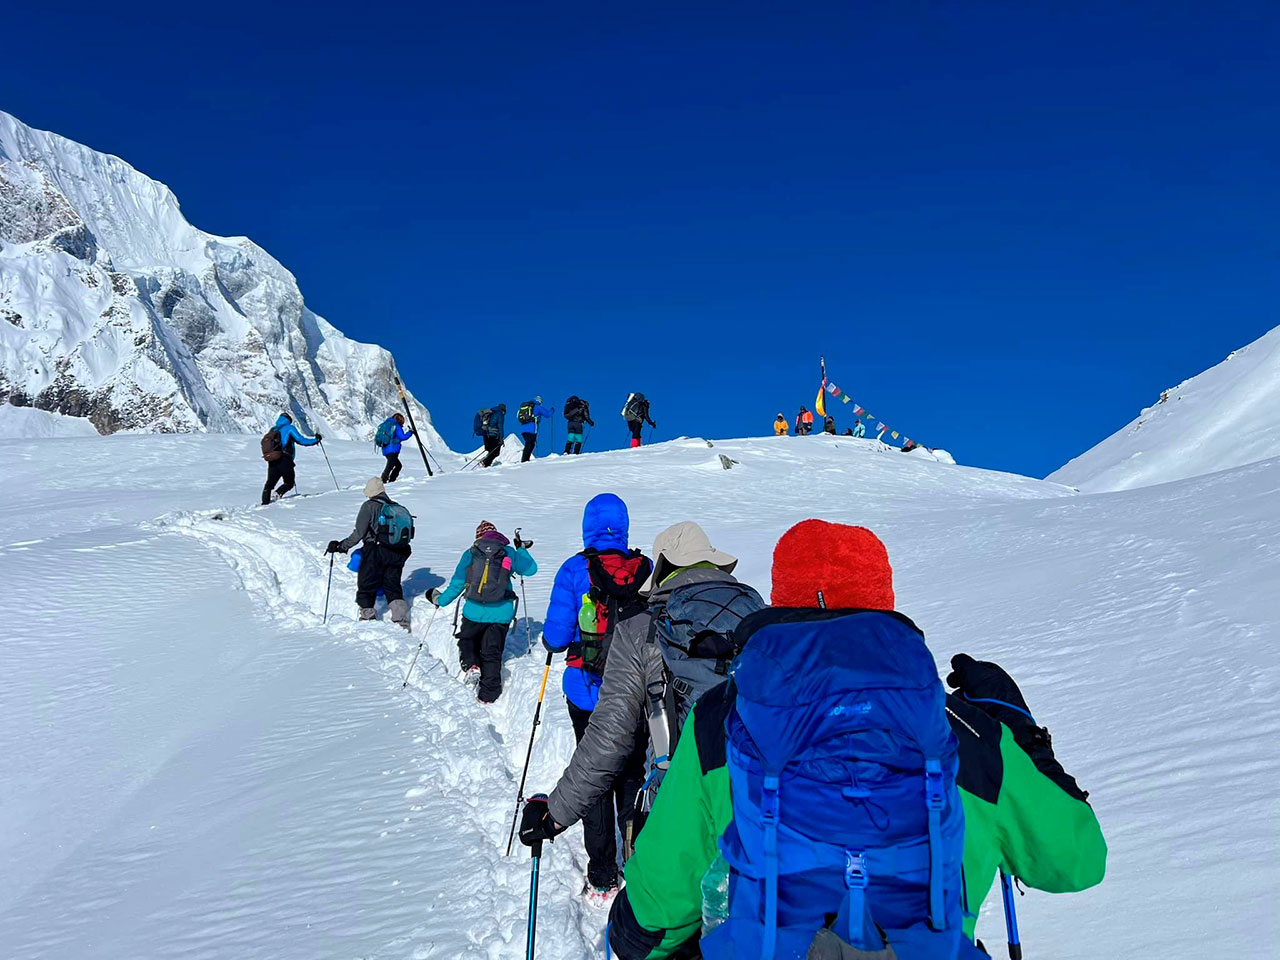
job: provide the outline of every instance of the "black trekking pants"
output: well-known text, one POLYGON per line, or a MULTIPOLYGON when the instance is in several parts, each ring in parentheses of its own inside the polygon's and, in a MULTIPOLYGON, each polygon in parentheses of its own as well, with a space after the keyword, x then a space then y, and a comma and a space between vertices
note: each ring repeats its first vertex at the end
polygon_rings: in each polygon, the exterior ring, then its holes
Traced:
POLYGON ((402 469, 402 464, 400 460, 399 452, 385 455, 386 461, 386 465, 381 475, 381 479, 384 484, 394 482, 398 477, 402 469))
POLYGON ((503 439, 499 437, 490 437, 486 436, 483 441, 486 453, 482 459, 480 465, 487 468, 496 460, 501 451, 503 444, 503 439))
POLYGON ((644 426, 644 421, 628 421, 628 425, 630 429, 632 438, 632 446, 640 446, 642 442, 642 434, 644 426))
POLYGON ((268 469, 266 482, 263 488, 261 503, 266 504, 271 503, 271 495, 277 483, 283 481, 276 492, 282 496, 296 485, 294 460, 285 454, 275 461, 268 462, 268 469))
POLYGON ((481 673, 477 696, 482 702, 491 703, 498 699, 502 691, 502 661, 509 623, 482 623, 469 620, 464 615, 457 635, 461 666, 464 671, 477 664, 480 668, 481 673))
POLYGON ((532 458, 537 442, 537 433, 527 433, 523 435, 523 450, 521 462, 526 462, 532 458))
POLYGON ((356 603, 362 608, 374 608, 379 589, 383 592, 388 603, 403 599, 402 578, 404 566, 411 552, 409 548, 387 547, 371 541, 364 541, 357 579, 356 603))
MULTIPOLYGON (((635 814, 637 797, 644 784, 648 740, 647 728, 642 725, 637 731, 636 742, 625 764, 612 785, 583 818, 584 841, 589 860, 587 877, 590 884, 599 887, 616 885, 618 877, 617 861, 618 857, 617 836, 620 831, 625 836, 628 824, 635 814)), ((585 735, 592 713, 566 700, 576 739, 579 743, 585 735)))

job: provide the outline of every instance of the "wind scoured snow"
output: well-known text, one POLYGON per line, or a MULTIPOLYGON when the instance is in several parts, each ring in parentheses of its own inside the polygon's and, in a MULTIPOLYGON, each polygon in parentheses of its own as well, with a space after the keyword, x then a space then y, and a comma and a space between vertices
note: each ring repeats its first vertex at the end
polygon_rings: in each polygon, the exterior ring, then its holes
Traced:
MULTIPOLYGON (((306 306, 292 273, 249 239, 216 237, 187 223, 171 190, 120 160, 48 132, 35 130, 0 111, 0 399, 89 419, 102 434, 127 429, 167 432, 264 432, 282 409, 334 438, 371 439, 373 425, 401 407, 391 355, 379 346, 353 342, 306 306)), ((424 408, 416 406, 415 417, 432 451, 447 451, 424 408)))
MULTIPOLYGON (((544 658, 536 640, 557 565, 580 547, 581 508, 592 494, 611 489, 629 501, 636 545, 676 520, 698 519, 718 546, 743 558, 738 574, 767 593, 771 546, 790 523, 809 516, 866 524, 883 536, 895 566, 900 608, 924 627, 940 667, 959 650, 1001 662, 1016 676, 1066 767, 1090 792, 1112 849, 1104 885, 1077 897, 1031 893, 1019 902, 1024 939, 1036 957, 1202 956, 1208 942, 1225 956, 1267 956, 1280 871, 1273 860, 1280 694, 1270 637, 1280 606, 1271 587, 1280 575, 1280 459, 1168 486, 1083 497, 1059 485, 934 462, 847 438, 775 438, 714 443, 688 439, 640 449, 468 471, 425 480, 410 460, 393 494, 416 513, 418 534, 406 572, 414 631, 355 621, 352 574, 337 564, 328 625, 320 625, 329 566, 321 545, 348 532, 362 498, 358 488, 382 463, 364 444, 332 444, 337 493, 315 450, 300 451, 299 478, 308 495, 256 508, 262 469, 250 438, 135 436, 0 443, 6 535, 0 549, 6 685, 1 687, 0 942, 17 957, 521 958, 530 868, 526 850, 503 856, 544 658), (532 539, 540 565, 507 646, 502 700, 483 708, 459 679, 450 608, 433 615, 422 594, 449 576, 482 518, 532 539), (424 648, 407 691, 403 675, 420 641, 424 648)), ((565 960, 601 956, 605 915, 578 897, 586 862, 576 827, 544 852, 538 957, 565 960)), ((550 789, 573 749, 556 663, 527 792, 550 789)), ((978 929, 996 956, 1003 950, 998 904, 989 898, 978 929)))
POLYGON ((1093 492, 1121 490, 1207 474, 1280 456, 1280 326, 1209 369, 1165 392, 1165 399, 1144 411, 1133 422, 1050 475, 1048 479, 1093 492))
POLYGON ((0 407, 0 439, 75 437, 97 436, 97 431, 89 421, 81 418, 70 417, 34 408, 18 407, 3 403, 0 407))

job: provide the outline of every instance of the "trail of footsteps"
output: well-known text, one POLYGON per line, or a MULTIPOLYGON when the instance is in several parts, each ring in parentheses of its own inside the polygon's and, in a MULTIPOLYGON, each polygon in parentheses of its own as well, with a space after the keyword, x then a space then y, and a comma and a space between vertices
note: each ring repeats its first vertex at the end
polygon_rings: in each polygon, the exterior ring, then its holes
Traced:
MULTIPOLYGON (((317 630, 373 653, 390 696, 411 696, 420 708, 421 727, 414 741, 424 752, 412 760, 426 771, 405 798, 413 812, 428 798, 449 808, 449 847, 466 849, 466 862, 446 865, 456 877, 449 903, 433 907, 423 924, 382 956, 402 955, 400 949, 413 949, 415 957, 513 957, 522 955, 527 917, 529 862, 517 840, 513 857, 504 854, 542 669, 539 657, 522 657, 507 662, 504 695, 496 705, 484 706, 475 701, 474 690, 461 682, 450 608, 425 616, 419 603, 412 634, 386 622, 360 623, 344 610, 348 596, 331 604, 328 628, 320 627, 328 562, 316 553, 314 542, 279 526, 267 511, 252 510, 173 515, 156 522, 159 528, 195 539, 224 558, 260 609, 274 622, 317 630), (407 690, 402 690, 405 673, 420 642, 423 648, 407 690)), ((538 927, 556 931, 539 955, 575 960, 599 954, 604 914, 585 906, 579 896, 583 865, 566 851, 544 858, 538 927)), ((552 755, 545 765, 560 769, 564 760, 552 755)), ((334 585, 335 594, 349 591, 349 580, 334 585)))

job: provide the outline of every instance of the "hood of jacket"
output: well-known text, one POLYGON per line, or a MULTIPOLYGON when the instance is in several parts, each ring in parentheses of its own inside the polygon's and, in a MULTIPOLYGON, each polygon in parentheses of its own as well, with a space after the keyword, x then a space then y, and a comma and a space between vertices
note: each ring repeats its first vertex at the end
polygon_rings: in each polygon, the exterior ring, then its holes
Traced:
POLYGON ((582 529, 584 547, 600 550, 607 549, 628 549, 629 517, 626 504, 618 497, 610 492, 598 495, 590 500, 584 509, 582 529))
POLYGON ((286 415, 281 414, 277 419, 274 426, 280 428, 293 422, 286 415))

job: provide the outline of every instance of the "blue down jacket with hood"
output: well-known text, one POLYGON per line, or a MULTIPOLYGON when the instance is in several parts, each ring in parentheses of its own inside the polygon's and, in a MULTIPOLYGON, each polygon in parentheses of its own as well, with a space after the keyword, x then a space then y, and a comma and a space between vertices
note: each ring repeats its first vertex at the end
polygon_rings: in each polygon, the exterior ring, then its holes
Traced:
MULTIPOLYGON (((543 631, 544 641, 548 648, 555 651, 566 650, 578 637, 578 616, 583 596, 591 590, 586 558, 579 554, 571 557, 562 564, 555 578, 543 631)), ((613 493, 596 495, 585 507, 582 527, 584 548, 628 550, 629 515, 625 503, 613 493)), ((601 678, 571 663, 564 671, 562 687, 567 699, 582 710, 594 710, 599 698, 601 678)))

